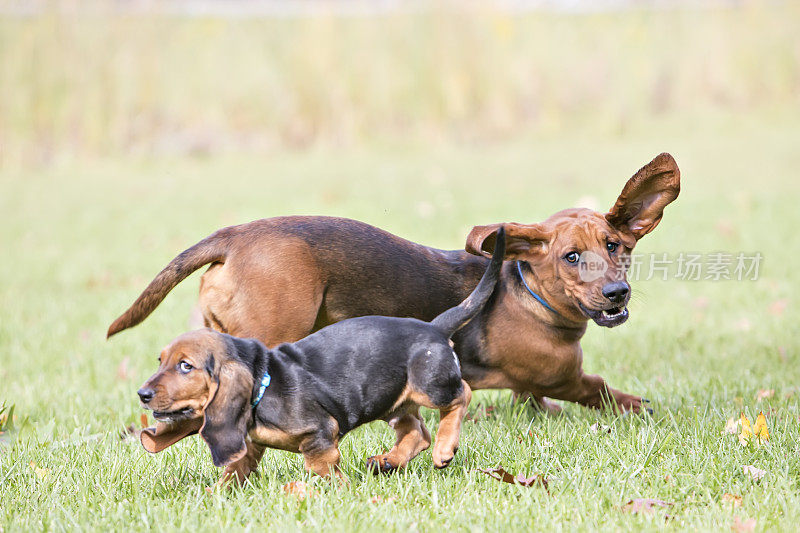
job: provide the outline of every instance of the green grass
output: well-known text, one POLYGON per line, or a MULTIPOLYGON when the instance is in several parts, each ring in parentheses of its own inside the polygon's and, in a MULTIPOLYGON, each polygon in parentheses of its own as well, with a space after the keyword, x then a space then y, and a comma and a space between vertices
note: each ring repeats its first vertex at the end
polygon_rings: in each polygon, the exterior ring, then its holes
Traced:
MULTIPOLYGON (((736 517, 757 519, 757 530, 794 530, 800 518, 798 435, 798 263, 800 120, 796 111, 786 107, 778 112, 654 121, 614 139, 586 134, 528 137, 495 144, 422 146, 416 143, 286 154, 223 156, 205 159, 149 158, 67 163, 48 168, 0 171, 0 244, 0 404, 15 405, 15 425, 0 437, 0 530, 47 529, 296 529, 361 531, 676 529, 728 530, 736 517), (673 152, 683 171, 683 191, 658 229, 639 244, 642 252, 759 251, 766 257, 758 282, 636 281, 630 322, 614 331, 591 327, 583 342, 586 370, 604 375, 613 386, 651 398, 653 417, 621 417, 568 405, 562 417, 545 417, 513 404, 507 390, 476 393, 471 412, 496 405, 493 416, 465 423, 460 451, 450 468, 436 472, 426 451, 403 474, 377 479, 364 473, 365 458, 392 445, 392 432, 381 422, 355 430, 342 443, 343 469, 351 484, 341 489, 304 474, 300 456, 269 450, 252 485, 228 494, 205 493, 219 475, 204 444, 195 437, 153 456, 117 434, 140 416, 135 390, 155 370, 158 350, 186 328, 197 289, 197 275, 184 282, 144 324, 105 342, 104 329, 175 254, 220 226, 287 213, 337 214, 365 220, 414 240, 443 247, 460 248, 470 225, 511 220, 533 223, 587 195, 609 208, 628 176, 663 149, 673 152), (767 413, 772 438, 768 446, 746 449, 722 431, 727 419, 744 410, 752 416, 762 409, 767 413), (475 470, 494 466, 550 479, 550 492, 498 483, 475 470), (673 508, 650 515, 624 514, 619 507, 637 496, 673 501, 673 508), (312 482, 320 494, 301 503, 283 494, 281 486, 297 478, 312 482), (769 472, 760 483, 751 482, 740 469, 750 463, 769 472), (735 510, 720 501, 724 492, 743 496, 743 505, 735 510), (775 396, 758 404, 758 389, 775 389, 775 396), (590 432, 596 421, 611 426, 611 434, 590 432), (783 314, 769 311, 780 299, 788 302, 783 314)), ((426 411, 429 428, 436 428, 438 415, 426 411)))

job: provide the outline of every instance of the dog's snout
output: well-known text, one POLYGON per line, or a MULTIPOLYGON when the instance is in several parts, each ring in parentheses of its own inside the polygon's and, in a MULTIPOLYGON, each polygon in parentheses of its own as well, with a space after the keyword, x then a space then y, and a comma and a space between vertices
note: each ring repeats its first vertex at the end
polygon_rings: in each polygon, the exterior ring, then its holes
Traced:
POLYGON ((155 391, 151 388, 142 387, 136 392, 139 396, 142 403, 147 403, 155 396, 155 391))
POLYGON ((609 283, 603 287, 602 292, 603 296, 607 298, 614 303, 622 303, 628 295, 630 288, 626 282, 620 281, 609 283))

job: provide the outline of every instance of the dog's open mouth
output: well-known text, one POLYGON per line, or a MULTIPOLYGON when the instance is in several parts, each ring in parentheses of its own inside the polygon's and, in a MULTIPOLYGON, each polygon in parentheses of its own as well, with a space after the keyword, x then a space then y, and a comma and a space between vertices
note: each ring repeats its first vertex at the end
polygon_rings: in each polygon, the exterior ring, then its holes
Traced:
POLYGON ((604 327, 614 327, 623 323, 628 319, 629 315, 628 308, 624 306, 609 308, 610 309, 595 310, 589 309, 580 303, 580 307, 583 312, 597 324, 604 327))
POLYGON ((181 409, 172 411, 161 411, 153 410, 153 417, 157 420, 164 422, 171 422, 191 418, 195 411, 192 407, 186 407, 181 409))

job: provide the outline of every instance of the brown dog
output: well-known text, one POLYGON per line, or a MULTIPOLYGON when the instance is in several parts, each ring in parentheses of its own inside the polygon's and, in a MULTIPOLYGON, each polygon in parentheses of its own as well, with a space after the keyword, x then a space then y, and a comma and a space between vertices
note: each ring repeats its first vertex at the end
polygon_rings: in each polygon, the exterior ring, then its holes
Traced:
MULTIPOLYGON (((322 327, 344 319, 366 315, 407 316, 427 321, 463 300, 476 285, 486 267, 498 225, 475 227, 468 237, 465 252, 434 249, 405 240, 368 225, 351 220, 325 217, 280 217, 222 229, 180 254, 154 279, 133 305, 109 327, 108 336, 142 322, 180 281, 205 264, 211 264, 201 281, 200 306, 207 326, 237 336, 258 338, 268 346, 295 341, 322 327)), ((507 224, 507 260, 493 297, 473 321, 453 337, 465 380, 473 389, 508 388, 531 399, 543 408, 557 410, 545 397, 563 399, 598 408, 610 401, 627 410, 641 410, 641 398, 609 388, 601 377, 583 373, 580 341, 590 320, 609 328, 626 321, 630 289, 625 277, 625 265, 636 242, 659 224, 665 207, 679 195, 680 172, 672 156, 663 153, 639 170, 627 183, 612 209, 604 215, 587 209, 566 209, 537 224, 507 224), (607 269, 597 277, 580 275, 588 253, 606 263, 607 269)))
POLYGON ((475 317, 493 293, 503 263, 504 239, 500 229, 497 240, 497 253, 477 287, 461 304, 440 314, 429 323, 410 318, 374 316, 357 317, 332 324, 298 341, 268 349, 257 339, 243 339, 206 329, 183 334, 161 352, 159 370, 137 391, 144 408, 151 409, 159 425, 142 431, 141 442, 148 451, 157 452, 198 430, 210 449, 215 465, 227 467, 222 477, 235 476, 242 482, 257 464, 266 446, 304 454, 306 469, 321 475, 338 472, 339 442, 351 429, 378 419, 386 420, 397 432, 396 445, 387 453, 369 458, 368 465, 374 472, 388 472, 402 467, 432 443, 419 412, 419 406, 438 409, 441 417, 433 453, 434 466, 444 469, 457 452, 461 423, 471 399, 470 387, 462 380, 457 356, 451 347, 450 337, 475 317))

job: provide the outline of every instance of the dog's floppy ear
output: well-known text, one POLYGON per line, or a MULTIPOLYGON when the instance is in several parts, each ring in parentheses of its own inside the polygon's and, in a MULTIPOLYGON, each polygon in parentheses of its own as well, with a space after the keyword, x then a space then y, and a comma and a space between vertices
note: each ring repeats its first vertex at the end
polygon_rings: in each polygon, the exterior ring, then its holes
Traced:
POLYGON ((140 441, 146 451, 153 453, 157 453, 188 436, 195 434, 199 431, 203 423, 202 417, 168 423, 164 422, 157 422, 155 427, 146 428, 141 431, 140 437, 140 441))
POLYGON ((541 224, 528 224, 507 223, 503 224, 494 224, 483 226, 475 226, 468 235, 465 250, 472 254, 491 258, 495 247, 497 232, 501 226, 505 228, 506 234, 506 251, 503 259, 512 260, 530 258, 532 255, 545 252, 551 236, 541 224))
MULTIPOLYGON (((217 389, 214 396, 206 407, 204 413, 205 420, 199 434, 209 446, 215 466, 225 466, 242 458, 246 452, 245 436, 251 415, 250 400, 252 393, 254 380, 251 372, 238 358, 235 354, 229 353, 216 370, 217 389)), ((235 343, 243 341, 229 337, 229 350, 235 350, 235 343)))
POLYGON ((624 233, 632 234, 637 241, 655 228, 661 220, 664 208, 678 197, 680 189, 680 171, 673 157, 667 153, 662 153, 638 171, 626 184, 612 209, 605 216, 606 220, 613 226, 624 233))

